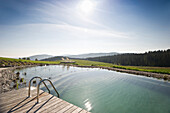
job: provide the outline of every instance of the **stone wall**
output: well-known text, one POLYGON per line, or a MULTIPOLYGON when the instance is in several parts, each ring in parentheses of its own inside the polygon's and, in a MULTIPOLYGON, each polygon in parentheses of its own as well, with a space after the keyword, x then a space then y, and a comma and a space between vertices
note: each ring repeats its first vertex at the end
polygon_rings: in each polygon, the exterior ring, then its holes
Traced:
POLYGON ((15 68, 7 68, 5 69, 1 69, 0 72, 0 93, 6 92, 11 90, 14 88, 10 86, 10 85, 12 81, 12 80, 16 78, 16 74, 14 73, 14 69, 17 69, 15 68))
POLYGON ((20 66, 14 67, 4 68, 0 68, 0 93, 3 93, 17 88, 17 85, 19 85, 19 88, 22 87, 24 86, 22 85, 26 86, 26 83, 20 84, 16 84, 16 82, 21 80, 23 78, 18 77, 20 76, 18 75, 14 72, 16 68, 17 69, 20 69, 29 67, 33 67, 36 65, 30 65, 28 66, 20 66))

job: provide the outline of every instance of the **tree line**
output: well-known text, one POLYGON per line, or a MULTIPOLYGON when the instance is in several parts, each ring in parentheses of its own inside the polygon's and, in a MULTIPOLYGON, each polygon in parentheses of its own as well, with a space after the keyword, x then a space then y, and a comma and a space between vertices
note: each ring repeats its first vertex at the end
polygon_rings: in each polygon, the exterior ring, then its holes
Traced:
POLYGON ((147 52, 138 54, 139 53, 132 53, 120 54, 112 56, 95 57, 93 58, 87 58, 87 60, 96 61, 104 62, 109 63, 118 64, 116 65, 121 65, 138 66, 155 66, 166 67, 170 67, 170 49, 166 50, 151 51, 147 52))
MULTIPOLYGON (((24 58, 20 58, 18 59, 26 60, 30 60, 30 58, 28 57, 26 58, 25 56, 24 58)), ((35 60, 36 61, 38 61, 37 57, 35 60)))

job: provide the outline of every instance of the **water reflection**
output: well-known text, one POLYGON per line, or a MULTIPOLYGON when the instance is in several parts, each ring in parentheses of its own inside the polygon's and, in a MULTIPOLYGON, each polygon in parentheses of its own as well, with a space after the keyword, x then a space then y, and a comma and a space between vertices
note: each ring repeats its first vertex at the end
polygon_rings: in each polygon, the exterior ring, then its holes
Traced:
MULTIPOLYGON (((83 68, 68 66, 64 66, 59 65, 55 66, 37 67, 28 68, 21 70, 16 70, 16 71, 22 73, 26 72, 26 77, 24 74, 20 74, 20 77, 27 81, 27 86, 29 80, 35 76, 39 76, 43 78, 50 78, 57 90, 61 94, 61 98, 69 102, 87 110, 93 113, 144 113, 142 112, 149 113, 170 113, 170 107, 169 109, 170 101, 170 83, 155 79, 141 76, 137 76, 125 73, 123 73, 94 68, 93 69, 89 68, 83 68)), ((52 94, 56 94, 52 87, 49 84, 49 88, 52 94)), ((43 90, 47 91, 45 87, 42 87, 43 90)))
POLYGON ((65 71, 65 65, 62 66, 62 71, 65 71))
POLYGON ((93 108, 92 107, 91 104, 89 100, 90 99, 87 99, 83 102, 86 104, 84 104, 88 112, 89 111, 93 108))

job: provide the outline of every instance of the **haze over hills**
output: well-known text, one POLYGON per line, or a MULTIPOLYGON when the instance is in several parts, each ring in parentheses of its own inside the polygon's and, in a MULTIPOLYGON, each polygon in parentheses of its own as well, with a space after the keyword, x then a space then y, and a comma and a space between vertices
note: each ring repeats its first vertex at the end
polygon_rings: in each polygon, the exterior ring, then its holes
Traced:
POLYGON ((73 55, 67 55, 67 57, 72 58, 79 58, 83 59, 93 57, 107 56, 117 55, 119 53, 115 52, 112 52, 108 53, 89 53, 85 54, 73 55))
POLYGON ((89 53, 85 54, 73 55, 69 55, 55 56, 49 58, 41 59, 43 61, 52 61, 61 60, 62 57, 66 58, 64 57, 66 57, 74 59, 74 58, 79 59, 83 59, 96 57, 109 56, 117 55, 119 53, 113 52, 109 52, 111 53, 89 53))
POLYGON ((52 57, 43 59, 40 60, 42 61, 52 61, 61 60, 63 58, 67 58, 64 56, 56 56, 52 57))
POLYGON ((42 54, 38 55, 29 56, 30 60, 35 60, 37 58, 39 60, 41 60, 47 58, 54 57, 52 55, 42 54))

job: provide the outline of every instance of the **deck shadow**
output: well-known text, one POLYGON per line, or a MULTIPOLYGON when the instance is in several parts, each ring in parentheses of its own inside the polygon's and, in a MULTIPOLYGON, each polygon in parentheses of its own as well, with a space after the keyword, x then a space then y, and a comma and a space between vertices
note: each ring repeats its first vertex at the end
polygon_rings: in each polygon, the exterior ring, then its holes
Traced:
MULTIPOLYGON (((28 101, 29 102, 23 103, 30 97, 27 97, 20 102, 9 110, 7 113, 10 113, 15 111, 23 107, 29 103, 37 98, 37 96, 35 96, 35 97, 28 101), (19 106, 20 104, 24 103, 23 105, 19 106)), ((43 93, 40 93, 41 96, 44 92, 41 92, 43 93)))
MULTIPOLYGON (((48 103, 53 97, 54 99, 54 96, 51 97, 47 100, 38 108, 33 112, 35 113, 48 103)), ((27 112, 27 113, 33 109, 37 104, 38 106, 38 103, 35 103, 27 112)))

